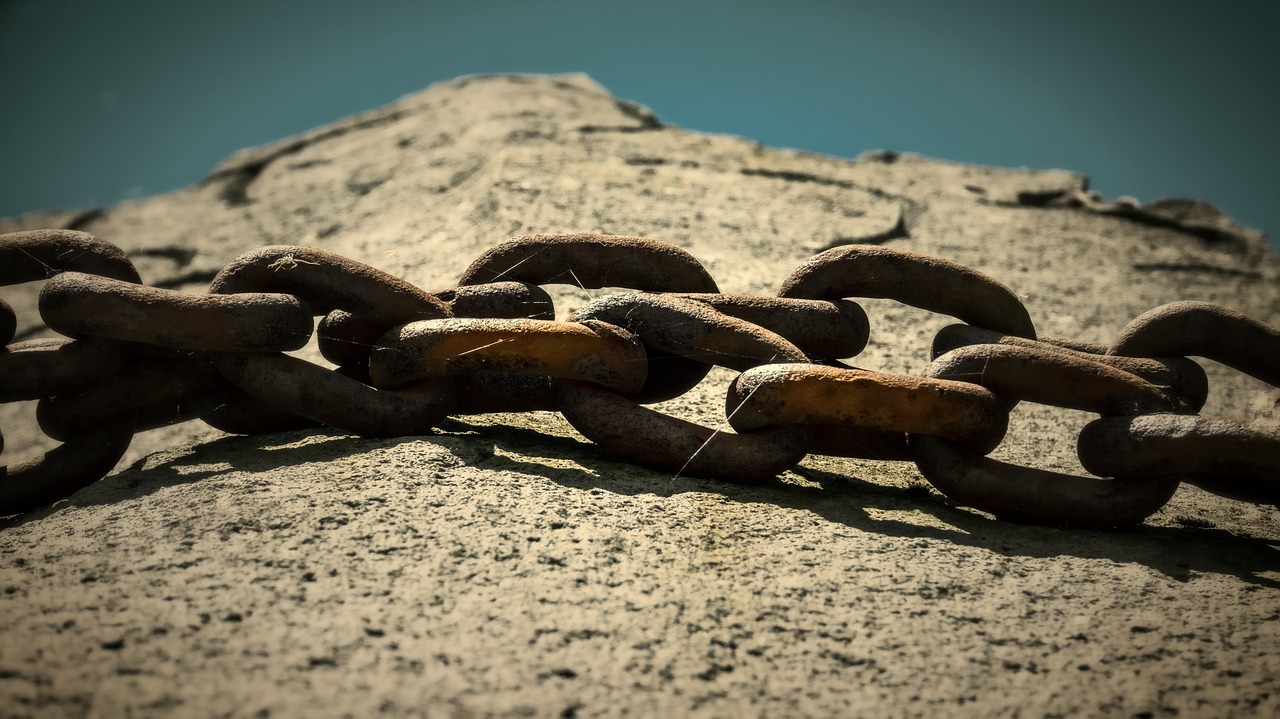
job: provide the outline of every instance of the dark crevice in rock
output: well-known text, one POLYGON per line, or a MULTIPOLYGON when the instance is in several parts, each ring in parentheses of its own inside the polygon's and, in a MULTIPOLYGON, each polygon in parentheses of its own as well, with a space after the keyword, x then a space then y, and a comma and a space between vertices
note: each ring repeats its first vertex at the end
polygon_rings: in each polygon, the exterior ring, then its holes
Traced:
MULTIPOLYGON (((258 177, 269 162, 277 158, 270 159, 238 168, 226 174, 212 175, 204 181, 208 182, 214 179, 225 179, 225 182, 218 195, 220 201, 230 206, 242 206, 249 203, 248 189, 254 180, 258 177)), ((302 149, 298 147, 294 151, 302 149)))
POLYGON ((896 239, 909 238, 910 236, 905 224, 904 220, 901 216, 898 222, 893 228, 880 233, 861 237, 840 236, 818 249, 822 251, 841 246, 853 244, 881 245, 896 239))
POLYGON ((1240 233, 1225 229, 1203 225, 1189 224, 1155 214, 1141 207, 1122 206, 1118 208, 1094 209, 1101 213, 1123 218, 1143 225, 1173 229, 1187 233, 1211 244, 1240 244, 1246 240, 1240 233))
POLYGON ((1082 209, 1099 214, 1125 219, 1142 225, 1172 229, 1188 234, 1210 244, 1227 244, 1244 246, 1261 237, 1261 233, 1237 225, 1217 207, 1207 202, 1178 198, 1167 198, 1142 204, 1127 198, 1107 203, 1097 193, 1083 191, 1072 193, 1066 193, 1050 199, 1044 206, 1082 209))
POLYGON ((650 109, 642 105, 631 101, 618 99, 615 104, 623 114, 639 121, 642 127, 653 129, 663 128, 663 125, 654 112, 650 109))
POLYGON ((476 174, 481 169, 481 165, 479 164, 460 170, 454 173, 445 184, 434 187, 431 190, 436 193, 444 193, 460 186, 476 174))
POLYGON ((629 126, 625 125, 621 126, 607 125, 583 125, 576 128, 579 133, 603 133, 608 132, 629 133, 633 133, 653 131, 665 129, 662 125, 652 126, 629 126))
POLYGON ((292 170, 308 169, 314 167, 327 165, 332 163, 332 160, 321 158, 296 163, 289 165, 289 169, 292 170))
POLYGON ((864 161, 875 162, 885 164, 892 164, 898 161, 900 157, 900 153, 892 150, 877 150, 864 153, 857 159, 864 161))
POLYGON ((1056 202, 1060 202, 1063 197, 1074 193, 1075 189, 1068 190, 1063 188, 1045 190, 1027 191, 1019 191, 1016 195, 1016 202, 1018 206, 1033 207, 1048 207, 1056 202))
POLYGON ((917 222, 927 209, 927 205, 907 196, 895 194, 878 188, 861 185, 851 181, 827 177, 805 172, 785 170, 776 170, 765 168, 741 168, 740 173, 746 176, 761 177, 793 182, 801 182, 861 191, 879 198, 900 203, 902 218, 900 222, 904 233, 917 222))
POLYGON ((919 204, 916 200, 902 195, 894 194, 878 188, 866 186, 847 180, 837 179, 799 171, 783 170, 776 170, 765 168, 741 168, 740 173, 747 176, 755 176, 794 182, 802 182, 862 191, 882 199, 902 202, 914 209, 918 208, 919 204))
POLYGON ((636 166, 657 166, 666 164, 669 162, 666 158, 652 157, 633 156, 624 159, 626 164, 636 166))
MULTIPOLYGON (((284 157, 295 154, 308 147, 330 139, 348 134, 352 132, 393 122, 405 116, 405 112, 397 111, 335 127, 286 143, 258 157, 230 167, 216 170, 201 181, 201 186, 220 181, 224 182, 218 198, 230 206, 241 206, 249 203, 248 188, 258 178, 268 165, 284 157)), ((305 166, 309 163, 300 163, 305 166)))
POLYGON ((740 171, 742 175, 763 177, 794 182, 802 182, 839 187, 846 189, 854 189, 858 186, 849 181, 825 177, 805 172, 785 170, 775 170, 764 168, 742 168, 740 171))
POLYGON ((75 213, 64 225, 64 229, 73 230, 84 231, 85 227, 94 222, 104 218, 108 212, 103 208, 94 208, 75 213))
POLYGON ((1187 272, 1211 274, 1223 277, 1239 277, 1253 279, 1262 279, 1262 273, 1256 271, 1225 267, 1221 267, 1202 263, 1136 263, 1131 266, 1135 271, 1152 272, 1160 271, 1171 272, 1187 272))
POLYGON ((369 194, 370 192, 386 182, 386 178, 363 181, 350 180, 346 184, 347 191, 358 196, 363 196, 369 194))

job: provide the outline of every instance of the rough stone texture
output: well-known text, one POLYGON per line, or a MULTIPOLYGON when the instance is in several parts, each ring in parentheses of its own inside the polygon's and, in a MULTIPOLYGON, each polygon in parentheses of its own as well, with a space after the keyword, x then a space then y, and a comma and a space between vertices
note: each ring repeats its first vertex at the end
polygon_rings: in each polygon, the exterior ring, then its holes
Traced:
MULTIPOLYGON (((1233 502, 1186 487, 1143 527, 1123 532, 1071 531, 1011 524, 951 505, 925 488, 911 464, 810 457, 775 485, 751 488, 644 471, 587 443, 554 413, 450 419, 432 436, 370 441, 327 431, 231 438, 195 422, 139 436, 117 473, 52 508, 0 521, 0 714, 7 716, 649 716, 1276 716, 1280 702, 1280 532, 1276 509, 1233 502)), ((1105 202, 1078 173, 966 166, 882 151, 845 161, 663 126, 648 109, 613 97, 583 76, 463 78, 284 142, 235 154, 197 186, 88 213, 41 213, 0 221, 0 232, 65 225, 92 232, 128 249, 148 283, 198 292, 237 253, 265 244, 308 244, 353 256, 429 289, 445 289, 480 252, 515 233, 589 231, 650 236, 680 245, 704 262, 725 292, 773 293, 793 267, 821 249, 865 241, 939 255, 980 269, 1015 289, 1043 334, 1104 343, 1138 312, 1178 298, 1222 302, 1267 322, 1280 323, 1280 260, 1261 237, 1200 202, 1105 202)), ((950 320, 879 299, 865 302, 874 335, 858 366, 913 373, 923 368, 931 335, 950 320)), ((1079 472, 1072 439, 1086 415, 1023 404, 997 457, 1079 472)), ((1212 391, 1207 413, 1277 424, 1274 390, 1207 361, 1212 391)), ((662 408, 718 426, 729 372, 716 370, 695 392, 662 408)), ((33 431, 29 404, 0 408, 7 463, 51 446, 33 431)), ((2 292, 19 312, 19 337, 39 336, 31 286, 2 292)), ((604 291, 552 288, 561 316, 604 291)))

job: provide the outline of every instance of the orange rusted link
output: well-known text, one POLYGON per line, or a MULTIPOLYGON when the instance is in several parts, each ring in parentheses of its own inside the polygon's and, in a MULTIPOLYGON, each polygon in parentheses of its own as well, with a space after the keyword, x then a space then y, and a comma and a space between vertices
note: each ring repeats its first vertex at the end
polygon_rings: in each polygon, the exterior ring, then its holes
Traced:
POLYGON ((765 328, 789 340, 808 357, 815 360, 830 360, 855 356, 865 348, 869 335, 869 319, 859 304, 846 300, 833 301, 746 295, 725 295, 713 293, 680 293, 671 296, 705 303, 720 312, 765 328))
POLYGON ((1101 479, 1078 476, 1008 464, 986 457, 962 444, 937 437, 910 435, 909 443, 918 469, 931 484, 954 502, 994 514, 1004 520, 1059 526, 1090 528, 1112 528, 1137 524, 1164 506, 1179 486, 1180 475, 1163 475, 1101 479))
POLYGON ((741 432, 777 425, 823 425, 838 424, 883 431, 939 435, 983 448, 994 448, 1003 437, 1009 418, 999 399, 987 389, 968 383, 815 365, 781 364, 758 367, 744 372, 731 383, 725 405, 730 425, 741 432))
POLYGON ((135 424, 132 416, 127 414, 112 419, 78 435, 40 457, 14 466, 0 468, 0 516, 22 513, 53 503, 100 479, 113 469, 127 449, 133 437, 135 424))
POLYGON ((367 436, 388 437, 427 433, 447 415, 455 403, 456 393, 445 381, 421 382, 393 391, 380 391, 358 381, 298 358, 282 354, 220 353, 212 357, 213 363, 223 375, 246 392, 261 398, 273 406, 336 428, 367 436))
MULTIPOLYGON (((541 287, 520 282, 502 282, 454 288, 432 294, 445 303, 452 316, 479 318, 511 318, 554 319, 554 307, 550 297, 541 287)), ((373 345, 392 326, 354 315, 344 310, 333 310, 322 319, 317 331, 320 352, 328 360, 338 365, 351 365, 366 362, 373 345)))
POLYGON ((1280 435, 1226 419, 1182 415, 1154 414, 1135 417, 1110 417, 1096 420, 1083 428, 1078 441, 1078 454, 1084 467, 1093 473, 1137 475, 1186 473, 1183 480, 1220 495, 1251 502, 1280 505, 1280 435))
POLYGON ((140 276, 122 249, 89 233, 58 229, 45 229, 4 234, 0 235, 0 285, 8 285, 46 279, 65 271, 83 272, 135 283, 141 283, 140 276))
POLYGON ((935 359, 924 372, 924 376, 972 383, 985 387, 1006 400, 1024 399, 1054 406, 1095 412, 1106 415, 1178 411, 1178 406, 1162 389, 1135 375, 1091 359, 1089 355, 1039 347, 998 344, 982 344, 957 348, 935 359))
POLYGON ((515 237, 485 252, 465 270, 458 285, 471 285, 511 280, 540 284, 570 284, 585 288, 620 287, 658 292, 718 292, 718 286, 703 266, 688 252, 671 244, 647 238, 584 233, 580 234, 538 234, 515 237))
POLYGON ((80 340, 45 338, 14 343, 0 351, 0 402, 30 400, 78 390, 105 381, 125 367, 134 349, 125 343, 105 339, 91 338, 80 340))
POLYGON ((214 407, 199 416, 200 420, 216 429, 233 434, 255 435, 319 427, 321 423, 292 413, 274 406, 264 400, 233 386, 222 392, 221 401, 214 407))
POLYGON ((44 433, 54 439, 65 441, 128 410, 137 410, 139 417, 135 433, 174 422, 165 420, 164 415, 170 415, 174 418, 193 419, 201 412, 210 410, 217 405, 210 396, 229 385, 206 360, 139 359, 107 380, 80 391, 59 393, 54 396, 42 398, 37 407, 37 420, 44 433))
POLYGON ((1109 349, 1109 354, 1142 357, 1188 355, 1207 357, 1232 367, 1274 386, 1280 385, 1280 328, 1251 318, 1235 310, 1206 302, 1184 301, 1167 304, 1143 313, 1123 328, 1109 349))
POLYGON ((595 299, 571 315, 570 321, 596 320, 621 327, 635 334, 646 346, 707 364, 722 366, 741 371, 763 364, 778 362, 805 362, 808 358, 794 345, 779 335, 759 326, 717 311, 703 303, 670 295, 625 293, 595 299))
POLYGON ((779 296, 831 300, 849 297, 887 298, 924 309, 953 316, 971 324, 1024 337, 1035 338, 1035 329, 1027 310, 1009 288, 975 269, 943 259, 908 251, 869 245, 846 245, 822 252, 798 267, 783 283, 779 296))
POLYGON ((747 434, 735 434, 714 430, 645 408, 615 393, 582 382, 556 381, 555 385, 560 412, 584 436, 608 450, 641 465, 682 475, 718 479, 736 482, 758 482, 767 480, 793 466, 804 457, 807 431, 800 427, 774 427, 747 434))
POLYGON ((255 352, 299 349, 306 344, 311 335, 312 319, 310 312, 298 298, 284 294, 249 293, 234 295, 199 295, 140 285, 82 273, 67 272, 50 279, 39 295, 40 314, 51 329, 72 337, 96 336, 147 343, 174 349, 255 352))
POLYGON ((1181 403, 1189 411, 1199 411, 1208 396, 1208 381, 1203 368, 1193 360, 1183 357, 1146 358, 1108 355, 1104 345, 1048 338, 1032 340, 963 324, 954 324, 943 328, 935 335, 932 352, 934 358, 960 347, 982 344, 997 344, 1028 347, 1074 354, 1090 361, 1099 362, 1140 377, 1164 390, 1168 396, 1181 403))
POLYGON ((8 345, 12 340, 16 332, 16 316, 11 306, 7 304, 4 300, 0 299, 0 346, 8 345))
POLYGON ((475 318, 523 318, 552 320, 555 316, 555 309, 550 295, 538 285, 524 282, 505 281, 456 287, 434 293, 449 309, 454 317, 475 318))
POLYGON ((390 327, 415 320, 448 317, 450 313, 444 303, 429 293, 401 279, 363 263, 318 248, 279 245, 259 248, 240 255, 218 273, 210 284, 209 293, 214 294, 260 292, 292 294, 310 302, 315 314, 324 314, 333 309, 342 309, 390 327))
POLYGON ((581 323, 526 319, 490 319, 457 318, 414 322, 391 330, 379 342, 369 359, 370 373, 375 387, 393 389, 419 380, 479 372, 500 372, 542 375, 594 382, 626 394, 635 394, 643 385, 647 371, 643 345, 629 332, 601 322, 590 321, 581 323))

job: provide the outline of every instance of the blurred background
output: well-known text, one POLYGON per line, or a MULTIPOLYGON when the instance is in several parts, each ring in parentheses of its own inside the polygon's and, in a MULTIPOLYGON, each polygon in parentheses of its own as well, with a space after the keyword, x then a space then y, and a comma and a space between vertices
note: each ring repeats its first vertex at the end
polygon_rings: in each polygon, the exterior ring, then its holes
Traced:
POLYGON ((702 131, 742 135, 767 143, 851 158, 870 148, 909 151, 950 160, 1014 167, 1062 168, 1085 173, 1107 198, 1184 196, 1213 201, 1246 225, 1280 236, 1276 114, 1280 3, 1243 0, 1156 3, 1120 0, 1041 3, 1021 1, 653 0, 440 1, 230 0, 203 2, 0 0, 0 217, 49 208, 87 208, 165 191, 197 181, 231 151, 295 134, 438 82, 472 73, 584 71, 615 94, 651 107, 664 122, 702 131))

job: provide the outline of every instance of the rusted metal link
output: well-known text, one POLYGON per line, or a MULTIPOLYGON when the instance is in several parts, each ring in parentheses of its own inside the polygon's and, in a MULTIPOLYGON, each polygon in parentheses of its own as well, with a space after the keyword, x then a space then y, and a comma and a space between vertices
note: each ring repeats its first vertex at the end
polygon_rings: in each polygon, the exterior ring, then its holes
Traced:
POLYGON ((316 333, 319 351, 325 359, 339 366, 352 366, 366 363, 373 346, 391 327, 384 324, 358 316, 344 310, 333 310, 324 316, 317 326, 316 333))
POLYGON ((1251 318, 1235 310, 1206 302, 1184 301, 1163 305, 1141 314, 1122 329, 1109 349, 1109 354, 1142 357, 1188 355, 1207 357, 1232 367, 1274 386, 1280 385, 1280 328, 1251 318))
POLYGON ((310 312, 298 298, 285 294, 250 293, 235 295, 200 295, 134 284, 103 277, 67 271, 49 280, 39 295, 39 311, 49 327, 71 337, 97 336, 146 343, 179 350, 256 352, 294 350, 305 345, 311 336, 312 320, 310 312))
POLYGON ((785 280, 778 294, 783 297, 835 300, 846 297, 888 298, 920 308, 952 316, 971 324, 1006 333, 1031 338, 1036 338, 1034 326, 1025 307, 1009 288, 975 269, 943 259, 908 251, 869 245, 845 245, 822 252, 801 265, 785 280))
POLYGON ((1134 417, 1110 417, 1096 420, 1083 428, 1078 441, 1078 455, 1084 467, 1093 473, 1137 475, 1185 473, 1184 480, 1216 494, 1250 502, 1280 505, 1280 435, 1226 419, 1183 415, 1153 414, 1134 417))
POLYGON ((391 330, 379 342, 369 359, 370 375, 375 386, 381 389, 394 389, 419 380, 479 372, 500 372, 542 375, 593 382, 626 394, 635 394, 644 384, 647 368, 643 345, 629 332, 602 322, 589 321, 580 323, 525 319, 462 319, 416 321, 391 330))
POLYGON ((922 475, 937 489, 955 502, 994 514, 1000 519, 1055 526, 1091 528, 1114 528, 1137 524, 1164 506, 1173 495, 1183 477, 1176 475, 1098 479, 1013 465, 986 457, 962 444, 937 437, 910 435, 908 439, 916 464, 922 475))
MULTIPOLYGON (((932 485, 953 501, 1015 521, 1073 526, 1110 527, 1136 524, 1164 506, 1181 480, 1163 476, 1117 478, 1109 480, 1071 475, 1009 464, 982 456, 988 452, 941 438, 909 435, 908 442, 919 471, 932 485)), ((927 368, 925 376, 967 380, 991 389, 1003 399, 1022 399, 1105 414, 1130 414, 1171 410, 1172 401, 1157 387, 1136 376, 1086 358, 1082 355, 1026 346, 991 344, 963 347, 942 355, 927 368)))
POLYGON ((599 320, 622 327, 636 334, 646 346, 649 373, 645 386, 632 399, 643 404, 660 402, 682 395, 698 384, 708 373, 713 364, 740 370, 774 361, 805 361, 804 353, 782 337, 759 326, 717 311, 707 304, 673 295, 625 293, 594 300, 570 316, 569 321, 599 320))
POLYGON ((582 233, 578 234, 538 234, 515 237, 483 253, 464 271, 458 285, 471 285, 511 280, 540 284, 572 284, 586 289, 618 287, 657 292, 718 292, 719 288, 705 268, 688 252, 671 244, 647 238, 582 233))
POLYGON ((707 364, 722 366, 741 371, 763 364, 779 362, 804 362, 808 359, 801 350, 781 336, 762 327, 719 312, 704 303, 662 294, 623 293, 593 300, 570 316, 568 320, 580 322, 595 320, 621 327, 634 334, 647 346, 707 364))
POLYGON ((17 327, 16 316, 11 306, 2 299, 0 299, 0 346, 8 345, 13 339, 15 335, 17 327))
POLYGON ((291 294, 310 302, 313 314, 322 315, 334 309, 342 309, 389 327, 416 320, 449 317, 449 310, 442 301, 412 284, 366 264, 318 248, 278 245, 264 247, 242 254, 222 269, 210 283, 210 294, 226 294, 259 292, 291 294))
POLYGON ((1006 400, 1025 399, 1043 404, 1095 412, 1105 415, 1129 415, 1156 412, 1173 412, 1182 409, 1162 389, 1133 374, 1094 360, 1089 355, 1026 345, 982 344, 962 347, 946 353, 934 360, 925 370, 924 376, 973 383, 985 387, 1006 400))
POLYGON ((704 379, 713 364, 740 370, 775 361, 805 361, 805 354, 783 337, 760 326, 717 311, 707 303, 672 294, 647 294, 625 293, 595 300, 571 315, 570 320, 596 319, 623 327, 637 334, 647 349, 649 374, 645 386, 633 399, 642 404, 661 402, 684 394, 704 379))
POLYGON ((298 358, 278 353, 219 353, 210 357, 218 370, 237 386, 274 407, 340 429, 364 436, 389 437, 427 433, 450 412, 456 400, 456 390, 447 381, 420 381, 396 390, 380 391, 358 381, 298 358))
POLYGON ((560 412, 584 436, 608 450, 643 466, 683 475, 746 483, 766 481, 796 464, 806 453, 807 430, 801 427, 773 427, 745 434, 735 434, 711 429, 646 408, 613 392, 583 382, 555 381, 560 412))
MULTIPOLYGON (((444 303, 452 316, 467 318, 507 318, 554 319, 554 306, 549 295, 541 287, 521 282, 501 282, 488 284, 454 288, 432 294, 444 303)), ((344 310, 333 310, 322 319, 316 331, 320 352, 326 359, 340 366, 367 362, 368 356, 377 340, 393 326, 358 316, 344 310)))
POLYGON ((778 425, 844 425, 889 432, 939 435, 990 451, 1002 440, 1009 418, 999 399, 987 389, 969 383, 807 364, 778 364, 758 367, 743 373, 729 385, 725 410, 730 424, 740 433, 778 425))
POLYGON ((1138 376, 1150 383, 1163 388, 1166 394, 1193 412, 1200 411, 1208 396, 1208 380, 1203 368, 1193 360, 1183 357, 1148 358, 1106 355, 1107 348, 1103 345, 1049 338, 1033 340, 992 331, 964 324, 954 324, 942 328, 935 336, 932 349, 933 358, 960 347, 982 344, 997 344, 1037 348, 1082 356, 1087 360, 1101 363, 1138 376))
POLYGON ((0 402, 32 400, 63 393, 78 391, 106 380, 123 369, 130 360, 134 348, 127 343, 98 338, 75 340, 56 338, 44 338, 14 343, 0 351, 0 402))
POLYGON ((58 228, 0 234, 0 285, 9 285, 47 279, 65 271, 79 272, 107 277, 133 283, 141 283, 140 276, 122 249, 89 233, 58 228))
POLYGON ((555 307, 549 294, 536 284, 514 281, 498 282, 460 286, 432 293, 444 303, 454 317, 467 318, 522 318, 551 320, 555 318, 555 307))
POLYGON ((217 406, 228 383, 205 359, 180 360, 148 358, 137 361, 105 381, 80 391, 60 393, 42 398, 37 406, 37 420, 44 433, 54 439, 65 441, 126 411, 137 411, 137 432, 195 418, 217 406))
POLYGON ((677 293, 669 296, 705 303, 719 312, 765 328, 787 339, 812 360, 831 360, 856 356, 865 348, 869 335, 869 320, 861 306, 854 302, 846 300, 827 301, 765 296, 707 293, 677 293))
POLYGON ((100 479, 113 469, 128 448, 133 436, 135 422, 132 416, 127 415, 112 419, 76 436, 39 457, 17 465, 0 468, 0 516, 22 513, 53 503, 100 479))

